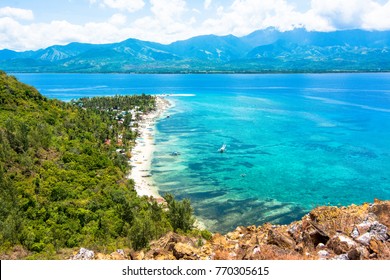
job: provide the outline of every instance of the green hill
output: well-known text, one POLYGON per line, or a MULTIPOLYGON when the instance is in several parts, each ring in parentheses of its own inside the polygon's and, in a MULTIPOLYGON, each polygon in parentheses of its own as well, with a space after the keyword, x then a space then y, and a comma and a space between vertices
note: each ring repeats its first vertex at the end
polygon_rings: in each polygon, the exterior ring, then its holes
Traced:
POLYGON ((361 71, 390 71, 390 31, 347 30, 328 32, 320 32, 308 31, 302 28, 282 32, 272 28, 256 31, 244 37, 207 35, 194 37, 167 45, 134 39, 129 39, 122 42, 109 44, 90 44, 72 43, 65 46, 54 46, 35 51, 16 52, 11 50, 0 50, 0 68, 10 72, 44 72, 105 73, 109 72, 133 73, 173 73, 236 72, 247 73, 290 72, 335 72, 348 71, 352 72, 361 71))
POLYGON ((56 258, 61 250, 68 248, 85 247, 106 251, 125 247, 138 249, 147 245, 149 240, 157 238, 172 229, 173 222, 169 215, 173 210, 165 211, 157 203, 138 197, 133 187, 133 182, 125 179, 128 166, 126 156, 116 152, 118 135, 126 135, 120 147, 126 149, 130 148, 136 136, 114 118, 112 108, 126 103, 129 107, 139 106, 145 112, 154 109, 156 99, 147 95, 86 99, 81 102, 68 103, 47 99, 35 89, 19 82, 13 77, 0 71, 0 256, 16 246, 28 251, 28 257, 41 259, 56 258), (99 104, 99 109, 93 108, 94 104, 99 104), (112 144, 108 145, 106 139, 110 139, 112 144))

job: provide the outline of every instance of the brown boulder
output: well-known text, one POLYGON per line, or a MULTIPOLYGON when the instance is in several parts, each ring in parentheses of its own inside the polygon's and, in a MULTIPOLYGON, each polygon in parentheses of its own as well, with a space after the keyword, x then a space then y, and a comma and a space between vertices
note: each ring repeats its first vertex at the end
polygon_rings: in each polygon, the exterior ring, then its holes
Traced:
POLYGON ((334 253, 338 255, 346 253, 358 247, 357 243, 354 240, 347 236, 342 234, 337 234, 331 238, 327 244, 327 248, 333 250, 334 253))
POLYGON ((373 206, 372 204, 371 210, 377 217, 379 222, 390 228, 390 214, 389 216, 390 210, 390 201, 383 201, 375 200, 375 202, 373 206))
POLYGON ((328 235, 317 223, 310 220, 304 220, 303 224, 302 225, 302 240, 308 250, 314 250, 314 248, 318 246, 317 245, 321 243, 326 244, 329 240, 330 239, 328 235))
POLYGON ((199 251, 199 250, 187 244, 181 243, 177 243, 176 245, 175 243, 173 250, 173 254, 177 260, 182 259, 189 259, 194 260, 198 259, 197 253, 198 255, 199 251))
POLYGON ((176 258, 171 254, 173 253, 163 249, 150 249, 145 255, 144 259, 147 260, 176 260, 176 258))
POLYGON ((369 249, 373 252, 377 254, 381 254, 384 250, 385 248, 384 243, 379 240, 378 240, 375 238, 371 238, 370 242, 369 243, 369 249))
POLYGON ((110 259, 115 260, 125 260, 127 259, 124 254, 121 254, 121 253, 117 251, 110 254, 110 259))
POLYGON ((219 246, 223 246, 221 247, 227 246, 228 242, 227 243, 227 238, 218 233, 216 233, 215 235, 214 233, 212 240, 211 239, 212 244, 219 246))
POLYGON ((295 241, 286 233, 284 232, 279 232, 275 230, 269 230, 268 235, 268 244, 271 244, 276 245, 281 248, 283 249, 287 249, 294 250, 294 249, 296 245, 295 241))
POLYGON ((137 252, 133 251, 131 252, 130 253, 130 259, 133 260, 143 260, 145 257, 145 255, 143 251, 137 252))

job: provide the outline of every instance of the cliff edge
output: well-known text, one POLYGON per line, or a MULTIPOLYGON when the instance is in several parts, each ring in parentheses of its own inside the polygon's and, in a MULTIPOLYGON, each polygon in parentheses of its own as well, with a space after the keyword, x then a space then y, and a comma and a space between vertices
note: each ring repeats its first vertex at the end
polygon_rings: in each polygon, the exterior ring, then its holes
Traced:
MULTIPOLYGON (((224 235, 216 233, 208 240, 193 238, 170 232, 158 240, 151 243, 149 250, 137 252, 133 251, 125 252, 121 249, 111 255, 95 254, 93 259, 122 259, 145 260, 289 260, 307 260, 320 259, 327 260, 331 259, 350 260, 390 259, 390 201, 382 201, 376 200, 371 204, 367 203, 359 206, 353 205, 346 207, 334 207, 326 206, 316 208, 300 220, 287 225, 279 225, 265 224, 261 226, 237 227, 234 231, 224 235)), ((72 258, 77 260, 77 254, 72 258)))

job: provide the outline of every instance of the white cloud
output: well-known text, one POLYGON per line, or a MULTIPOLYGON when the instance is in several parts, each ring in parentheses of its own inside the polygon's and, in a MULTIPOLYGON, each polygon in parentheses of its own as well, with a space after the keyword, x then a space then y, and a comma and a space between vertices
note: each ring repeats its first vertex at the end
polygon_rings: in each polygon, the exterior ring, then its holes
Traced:
POLYGON ((100 6, 104 7, 108 7, 114 9, 122 10, 123 11, 127 11, 131 13, 141 10, 145 5, 145 2, 142 0, 89 0, 90 4, 93 4, 100 3, 100 6))
POLYGON ((171 22, 177 20, 179 20, 182 15, 188 10, 186 4, 187 3, 183 0, 150 0, 151 8, 151 12, 153 13, 154 17, 162 21, 163 24, 171 22))
POLYGON ((34 19, 34 16, 33 11, 29 10, 16 8, 8 7, 3 7, 5 8, 0 8, 0 17, 8 17, 20 20, 28 20, 30 21, 34 19))
POLYGON ((212 4, 212 0, 205 0, 204 3, 204 9, 207 9, 205 10, 209 9, 210 5, 212 4))
POLYGON ((73 42, 96 43, 109 43, 121 41, 130 37, 135 32, 130 28, 123 26, 126 18, 118 14, 112 17, 105 22, 92 22, 81 25, 73 24, 66 21, 53 21, 49 23, 41 23, 26 25, 22 24, 15 20, 10 18, 0 18, 0 49, 10 49, 18 51, 31 50, 35 50, 53 45, 64 45, 73 42))
POLYGON ((381 30, 390 29, 390 0, 385 4, 378 3, 378 0, 351 0, 347 1, 343 0, 312 0, 309 9, 305 11, 298 11, 291 1, 283 0, 234 0, 230 7, 225 6, 220 6, 216 12, 216 16, 208 19, 203 22, 203 29, 209 33, 213 33, 221 35, 230 33, 239 36, 247 34, 255 30, 270 27, 274 27, 282 31, 290 30, 296 28, 306 28, 307 30, 326 31, 360 28, 381 30))
POLYGON ((382 6, 377 4, 373 6, 375 7, 374 8, 366 13, 363 18, 363 25, 362 27, 366 29, 381 30, 389 30, 390 28, 390 0, 389 2, 382 6))
POLYGON ((328 21, 331 26, 335 29, 347 29, 358 28, 362 26, 363 22, 363 18, 365 14, 373 9, 376 4, 374 1, 368 0, 351 0, 347 1, 343 0, 329 0, 325 1, 321 0, 312 0, 311 5, 311 9, 313 13, 322 18, 328 21))
POLYGON ((142 11, 142 15, 135 13, 129 14, 128 11, 135 11, 142 8, 145 4, 142 0, 127 1, 115 0, 88 0, 91 5, 104 5, 116 9, 115 13, 100 21, 81 24, 74 24, 68 21, 54 21, 46 23, 28 22, 34 19, 33 11, 8 7, 0 8, 0 49, 7 48, 17 50, 25 50, 41 48, 56 44, 66 44, 71 42, 102 43, 117 42, 130 38, 166 43, 189 38, 196 35, 213 34, 220 35, 233 34, 237 36, 246 35, 256 30, 271 27, 275 27, 282 31, 289 30, 298 27, 303 27, 309 30, 326 31, 349 28, 362 28, 370 30, 390 30, 390 0, 386 3, 375 0, 352 0, 348 1, 338 0, 312 0, 309 8, 305 11, 299 10, 287 0, 235 0, 229 5, 216 5, 217 2, 207 1, 201 2, 210 9, 201 16, 188 1, 180 0, 150 0, 150 12, 145 16, 146 9, 142 11), (206 14, 210 14, 209 18, 199 21, 206 14))
POLYGON ((157 41, 163 43, 169 43, 176 40, 191 37, 193 34, 192 24, 196 23, 196 19, 192 13, 189 17, 191 10, 187 6, 186 2, 182 0, 150 0, 151 8, 150 7, 151 15, 138 19, 133 22, 133 36, 140 39, 152 41, 157 41))
POLYGON ((127 17, 125 15, 121 14, 114 14, 109 20, 108 22, 113 25, 116 26, 121 26, 127 23, 127 17))
POLYGON ((235 0, 230 7, 226 7, 220 6, 217 10, 217 17, 207 19, 203 24, 203 29, 208 30, 208 33, 223 34, 245 35, 255 30, 265 28, 271 26, 277 27, 281 30, 288 30, 294 28, 300 21, 301 14, 295 11, 294 7, 283 0, 265 0, 261 1, 255 0, 235 0))

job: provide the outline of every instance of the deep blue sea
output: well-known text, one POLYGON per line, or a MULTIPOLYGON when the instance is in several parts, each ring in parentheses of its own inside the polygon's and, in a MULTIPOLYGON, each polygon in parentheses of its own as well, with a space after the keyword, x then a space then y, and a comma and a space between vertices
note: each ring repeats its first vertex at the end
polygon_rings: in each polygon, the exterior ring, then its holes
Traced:
POLYGON ((372 202, 374 198, 390 199, 390 74, 378 73, 374 74, 282 74, 260 75, 143 75, 107 74, 14 74, 23 82, 33 85, 45 96, 67 101, 84 96, 102 96, 139 93, 156 94, 171 94, 169 98, 175 105, 168 113, 171 117, 162 119, 157 123, 156 150, 152 167, 152 174, 161 192, 172 192, 179 198, 190 198, 197 216, 210 229, 225 232, 239 225, 261 224, 267 222, 284 224, 300 218, 311 209, 320 205, 348 205, 353 203, 372 202), (218 149, 226 143, 226 153, 218 153, 218 149), (170 156, 173 151, 179 152, 180 156, 170 156))

